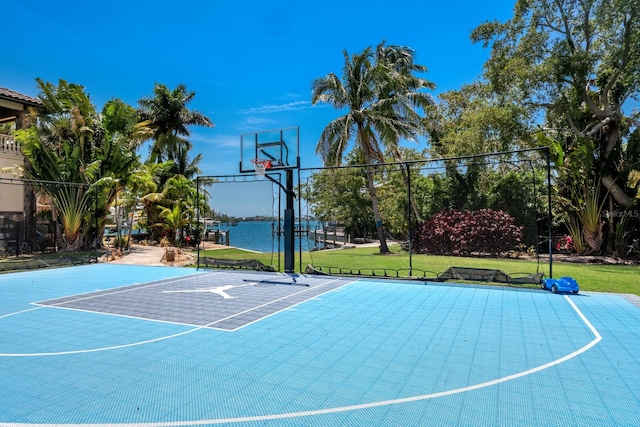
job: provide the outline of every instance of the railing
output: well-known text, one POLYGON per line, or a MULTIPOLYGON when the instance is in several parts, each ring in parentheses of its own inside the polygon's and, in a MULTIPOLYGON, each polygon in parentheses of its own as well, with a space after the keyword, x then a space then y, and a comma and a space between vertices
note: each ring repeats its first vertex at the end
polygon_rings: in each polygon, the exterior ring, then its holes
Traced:
POLYGON ((15 140, 14 136, 10 135, 0 134, 0 154, 12 154, 22 156, 22 151, 21 153, 20 147, 17 141, 15 140))

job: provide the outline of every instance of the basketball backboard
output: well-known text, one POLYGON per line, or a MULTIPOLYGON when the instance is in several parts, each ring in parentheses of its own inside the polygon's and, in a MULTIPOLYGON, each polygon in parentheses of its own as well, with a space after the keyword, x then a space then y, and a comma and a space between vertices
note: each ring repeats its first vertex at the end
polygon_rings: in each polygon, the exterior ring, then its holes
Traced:
POLYGON ((241 154, 240 165, 239 169, 240 173, 255 173, 255 168, 253 160, 258 159, 270 160, 270 166, 269 170, 273 171, 278 170, 295 169, 300 167, 299 150, 299 132, 298 127, 286 128, 242 134, 240 144, 241 154))

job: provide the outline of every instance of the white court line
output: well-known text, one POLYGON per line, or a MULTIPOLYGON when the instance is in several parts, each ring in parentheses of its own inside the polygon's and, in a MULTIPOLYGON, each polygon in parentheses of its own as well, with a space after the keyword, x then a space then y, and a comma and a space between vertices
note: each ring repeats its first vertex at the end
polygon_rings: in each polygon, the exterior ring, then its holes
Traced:
MULTIPOLYGON (((82 297, 80 296, 87 295, 87 292, 80 294, 79 294, 56 298, 52 298, 48 300, 31 303, 34 305, 45 307, 57 307, 66 304, 107 296, 134 291, 151 287, 178 283, 185 280, 188 280, 206 273, 201 273, 187 276, 183 276, 179 278, 172 278, 162 279, 146 285, 138 284, 126 285, 124 289, 118 289, 111 291, 98 291, 88 292, 90 295, 82 297), (66 300, 56 304, 44 304, 44 302, 51 300, 56 300, 73 297, 74 296, 78 296, 79 298, 66 300)), ((212 276, 221 273, 213 273, 212 276)))
POLYGON ((32 311, 37 310, 44 308, 45 307, 34 307, 36 308, 32 308, 23 310, 16 312, 10 313, 3 315, 0 316, 0 320, 1 319, 13 316, 14 315, 22 314, 23 313, 32 311))
POLYGON ((469 386, 441 392, 403 398, 346 406, 288 413, 204 420, 164 422, 136 423, 80 424, 46 424, 24 423, 0 423, 0 427, 107 427, 166 427, 211 425, 229 423, 254 422, 329 414, 419 401, 457 394, 492 386, 498 384, 533 374, 565 362, 587 351, 601 341, 602 337, 599 333, 567 295, 565 298, 595 337, 591 342, 579 349, 563 357, 528 370, 493 380, 469 386))
MULTIPOLYGON (((282 301, 294 296, 328 285, 340 280, 341 279, 336 279, 329 281, 313 287, 305 288, 301 291, 294 293, 252 308, 239 313, 233 315, 228 318, 234 317, 238 315, 247 313, 257 309, 265 307, 276 302, 282 301)), ((236 331, 243 328, 285 311, 287 311, 301 304, 314 299, 315 298, 309 298, 311 299, 301 301, 297 303, 282 309, 274 312, 250 322, 247 323, 237 328, 231 331, 236 331)), ((354 283, 354 281, 348 282, 346 284, 354 283)), ((257 281, 256 284, 260 284, 257 281)))
MULTIPOLYGON (((235 317, 286 299, 293 296, 319 288, 340 280, 339 278, 310 288, 306 288, 302 291, 297 292, 275 300, 271 301, 214 321, 207 324, 174 334, 143 341, 112 346, 90 349, 55 352, 25 353, 0 353, 0 357, 26 357, 53 356, 79 354, 119 349, 154 343, 178 337, 203 329, 207 328, 235 317)), ((122 315, 84 310, 64 307, 59 307, 53 304, 51 305, 43 305, 36 308, 8 314, 1 317, 7 317, 29 311, 50 307, 60 309, 74 310, 102 314, 120 316, 122 315)), ((241 326, 244 327, 286 310, 282 309, 241 326)), ((150 321, 163 321, 159 320, 140 318, 131 316, 122 316, 150 321)), ((290 307, 294 307, 306 301, 302 301, 290 307)), ((250 285, 239 285, 238 287, 245 286, 250 285)), ((148 286, 153 286, 157 284, 152 284, 148 286)), ((174 322, 164 322, 168 324, 174 322)))

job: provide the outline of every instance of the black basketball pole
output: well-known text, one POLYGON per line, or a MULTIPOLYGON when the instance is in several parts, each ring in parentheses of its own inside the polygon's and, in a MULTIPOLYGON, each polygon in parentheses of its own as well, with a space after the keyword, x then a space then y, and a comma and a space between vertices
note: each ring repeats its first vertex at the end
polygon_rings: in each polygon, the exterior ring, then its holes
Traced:
POLYGON ((295 255, 295 223, 294 204, 293 175, 293 170, 287 168, 286 173, 286 188, 285 192, 286 196, 286 206, 284 214, 284 249, 285 273, 294 273, 295 255))
POLYGON ((286 202, 284 214, 284 249, 285 273, 295 273, 295 223, 294 204, 295 194, 293 184, 293 169, 286 169, 285 185, 284 184, 265 173, 265 179, 266 178, 279 186, 283 189, 286 195, 286 202))

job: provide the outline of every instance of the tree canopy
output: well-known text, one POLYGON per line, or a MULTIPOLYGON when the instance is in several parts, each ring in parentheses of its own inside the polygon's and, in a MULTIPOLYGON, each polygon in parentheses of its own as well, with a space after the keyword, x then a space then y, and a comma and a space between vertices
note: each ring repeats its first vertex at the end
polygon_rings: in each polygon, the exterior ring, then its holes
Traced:
POLYGON ((638 119, 625 111, 631 101, 638 100, 640 93, 640 5, 637 0, 590 1, 576 0, 520 0, 516 4, 513 18, 504 22, 489 22, 481 25, 472 32, 472 39, 491 48, 491 55, 485 66, 485 75, 496 93, 508 96, 530 110, 532 115, 540 119, 547 135, 561 143, 560 148, 567 151, 582 147, 591 152, 592 165, 586 177, 601 184, 624 209, 634 203, 635 189, 629 188, 628 175, 632 169, 638 170, 640 166, 628 161, 637 157, 624 142, 631 134, 638 132, 638 119))

